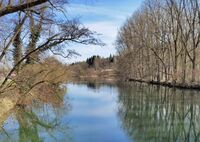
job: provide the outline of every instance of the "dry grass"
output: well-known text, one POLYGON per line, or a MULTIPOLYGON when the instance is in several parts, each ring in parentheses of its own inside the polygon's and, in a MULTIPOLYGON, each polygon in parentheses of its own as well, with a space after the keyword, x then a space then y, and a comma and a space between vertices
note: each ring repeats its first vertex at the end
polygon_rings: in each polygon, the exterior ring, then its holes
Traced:
POLYGON ((42 84, 51 85, 59 85, 67 81, 68 76, 68 72, 67 67, 55 59, 53 58, 48 58, 43 62, 39 64, 32 64, 24 66, 23 68, 13 79, 22 93, 27 93, 36 87, 42 84))
POLYGON ((0 95, 0 117, 1 117, 7 112, 13 108, 17 105, 26 105, 30 104, 35 100, 39 101, 43 103, 50 103, 55 106, 58 105, 62 105, 62 103, 63 97, 66 91, 65 87, 61 87, 61 84, 65 83, 67 80, 69 75, 68 74, 68 70, 66 65, 64 65, 58 61, 54 58, 48 58, 41 63, 25 65, 18 73, 13 75, 9 83, 8 84, 9 88, 0 95))
POLYGON ((36 99, 43 102, 48 102, 48 100, 53 100, 55 105, 63 95, 65 91, 65 88, 61 87, 61 84, 67 82, 68 76, 68 70, 66 65, 64 65, 58 61, 54 58, 49 58, 39 64, 34 64, 26 65, 14 78, 14 79, 17 84, 20 93, 22 98, 25 96, 29 96, 24 98, 25 99, 19 99, 18 104, 30 104, 34 98, 34 100, 36 99))

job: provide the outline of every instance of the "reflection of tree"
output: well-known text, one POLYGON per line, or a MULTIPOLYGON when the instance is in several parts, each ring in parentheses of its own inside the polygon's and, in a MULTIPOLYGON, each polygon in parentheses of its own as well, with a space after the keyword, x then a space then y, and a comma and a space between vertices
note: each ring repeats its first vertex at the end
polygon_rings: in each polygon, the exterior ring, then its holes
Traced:
POLYGON ((100 88, 100 85, 98 83, 92 82, 88 82, 87 85, 88 88, 93 89, 95 90, 100 88))
POLYGON ((52 123, 48 123, 43 121, 44 120, 39 119, 38 117, 32 110, 26 109, 22 108, 24 109, 19 109, 17 113, 16 112, 16 117, 18 121, 19 125, 19 141, 22 142, 38 142, 42 141, 42 140, 39 135, 39 127, 41 127, 47 130, 49 129, 53 129, 56 125, 52 123))
POLYGON ((84 86, 86 84, 89 90, 90 89, 94 91, 96 91, 100 90, 100 88, 106 85, 107 87, 111 88, 116 85, 111 83, 106 83, 106 84, 96 81, 86 81, 88 82, 84 83, 84 86))
POLYGON ((123 128, 127 131, 128 135, 135 141, 154 141, 152 142, 161 141, 181 141, 200 141, 200 97, 197 93, 189 91, 183 91, 166 88, 160 88, 156 86, 144 86, 137 84, 130 86, 121 86, 119 92, 120 92, 119 99, 119 115, 122 121, 123 128))
MULTIPOLYGON (((67 113, 68 109, 68 105, 64 106, 64 94, 55 95, 45 94, 42 96, 41 94, 36 100, 35 96, 34 98, 29 99, 30 98, 25 98, 26 101, 23 100, 24 104, 20 104, 15 108, 14 113, 15 111, 14 116, 16 123, 15 125, 18 126, 17 130, 8 130, 5 128, 1 133, 1 129, 0 132, 0 138, 4 139, 6 141, 32 142, 39 142, 46 141, 46 138, 51 141, 68 141, 69 139, 69 127, 65 126, 61 124, 62 115, 67 113), (32 99, 33 103, 29 103, 31 99, 32 99), (29 105, 26 104, 28 101, 29 105)), ((65 104, 67 103, 66 101, 65 104)))

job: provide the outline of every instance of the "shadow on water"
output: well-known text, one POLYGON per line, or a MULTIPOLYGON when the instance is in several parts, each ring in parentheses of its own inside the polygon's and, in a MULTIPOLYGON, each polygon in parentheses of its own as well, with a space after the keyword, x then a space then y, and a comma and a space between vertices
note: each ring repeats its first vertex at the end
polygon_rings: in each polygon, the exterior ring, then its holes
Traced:
POLYGON ((3 141, 8 142, 39 142, 48 141, 46 142, 53 141, 64 141, 62 142, 69 141, 73 141, 70 137, 70 129, 67 124, 66 122, 65 125, 61 125, 62 121, 62 116, 67 113, 68 113, 69 109, 69 107, 66 101, 66 99, 64 99, 64 94, 59 94, 59 96, 57 95, 46 96, 46 95, 41 96, 35 100, 35 98, 33 99, 32 97, 32 103, 31 103, 29 98, 25 98, 26 102, 27 102, 31 104, 27 105, 21 104, 17 106, 16 107, 12 112, 9 117, 4 123, 1 129, 0 130, 0 141, 3 142, 3 141))
POLYGON ((87 85, 88 88, 96 90, 96 89, 100 88, 100 85, 96 83, 90 82, 88 82, 87 85))
POLYGON ((150 86, 138 84, 133 84, 131 85, 121 85, 119 88, 119 96, 118 100, 119 108, 118 114, 122 123, 123 128, 132 140, 139 142, 149 141, 156 142, 164 141, 169 142, 175 141, 182 142, 191 142, 200 141, 200 93, 193 91, 184 91, 155 86, 150 86))
POLYGON ((115 86, 114 84, 110 84, 106 83, 107 84, 95 82, 87 82, 86 84, 88 89, 97 90, 98 90, 103 86, 109 87, 110 89, 115 86))
POLYGON ((79 80, 81 79, 77 80, 76 79, 70 83, 74 84, 85 85, 86 85, 88 89, 97 90, 104 86, 112 88, 110 87, 116 87, 117 83, 116 81, 112 81, 111 79, 111 81, 105 80, 91 79, 86 80, 88 79, 83 80, 85 79, 83 79, 79 80))

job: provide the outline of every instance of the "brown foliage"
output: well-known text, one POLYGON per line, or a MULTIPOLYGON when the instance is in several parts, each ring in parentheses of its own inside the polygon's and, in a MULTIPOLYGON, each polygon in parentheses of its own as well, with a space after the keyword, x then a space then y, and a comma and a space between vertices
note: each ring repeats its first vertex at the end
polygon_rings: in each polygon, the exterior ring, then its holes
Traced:
POLYGON ((16 86, 21 90, 19 91, 23 94, 26 94, 36 87, 37 88, 42 84, 46 84, 50 88, 53 86, 58 86, 63 83, 67 81, 68 76, 68 72, 67 67, 54 58, 52 57, 45 59, 42 63, 34 64, 29 64, 24 66, 22 70, 21 69, 17 76, 14 77, 13 80, 17 85, 16 86))

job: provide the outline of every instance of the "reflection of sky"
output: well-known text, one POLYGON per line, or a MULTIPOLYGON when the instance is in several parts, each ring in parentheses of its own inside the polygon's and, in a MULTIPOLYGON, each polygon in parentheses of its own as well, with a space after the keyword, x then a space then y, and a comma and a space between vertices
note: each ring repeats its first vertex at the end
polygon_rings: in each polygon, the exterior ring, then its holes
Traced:
POLYGON ((102 35, 98 36, 101 38, 106 45, 105 47, 88 46, 76 45, 70 45, 70 48, 75 49, 83 56, 75 58, 74 58, 69 61, 70 62, 84 60, 89 57, 93 55, 99 55, 104 57, 108 57, 111 54, 115 54, 115 49, 114 44, 113 46, 117 33, 117 32, 120 27, 124 22, 128 16, 130 16, 140 5, 142 1, 143 0, 70 0, 68 5, 66 6, 68 17, 72 18, 76 17, 81 19, 79 20, 87 27, 93 31, 95 31, 102 35))
MULTIPOLYGON (((8 133, 9 131, 10 136, 11 134, 13 138, 15 138, 16 141, 19 137, 18 138, 18 133, 16 133, 16 132, 19 127, 19 126, 16 119, 12 116, 10 116, 4 123, 3 129, 5 129, 8 133)), ((0 133, 0 141, 8 138, 4 138, 8 136, 5 136, 5 132, 1 130, 0 133)))
POLYGON ((68 85, 68 97, 70 104, 72 107, 72 109, 68 116, 65 117, 64 120, 70 123, 70 127, 72 127, 72 134, 75 140, 75 141, 86 142, 93 141, 98 142, 125 141, 129 141, 125 134, 123 132, 120 127, 120 124, 117 117, 117 102, 116 104, 118 92, 117 94, 117 88, 111 87, 111 88, 106 86, 102 87, 101 87, 97 90, 92 89, 85 87, 87 86, 75 85, 68 85))
MULTIPOLYGON (((129 142, 130 140, 121 127, 121 122, 120 122, 117 114, 118 112, 118 106, 117 102, 118 98, 118 92, 117 87, 111 87, 106 85, 102 86, 96 88, 98 89, 90 88, 86 85, 78 85, 69 84, 67 87, 67 93, 64 99, 64 106, 56 108, 52 107, 50 104, 46 105, 39 105, 32 107, 34 114, 41 120, 47 124, 59 124, 53 129, 46 129, 33 122, 37 119, 32 119, 24 115, 18 115, 23 119, 21 120, 26 120, 28 128, 38 127, 38 136, 46 142, 57 141, 65 141, 88 142, 129 142), (69 110, 68 105, 71 105, 69 110)), ((4 124, 4 128, 12 140, 19 141, 19 123, 16 119, 16 117, 10 117, 4 124)), ((5 134, 0 134, 0 141, 5 139, 5 141, 9 139, 5 134)), ((21 114, 26 114, 25 112, 21 114)))

